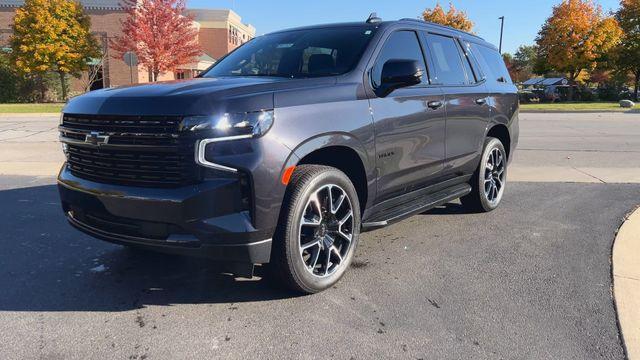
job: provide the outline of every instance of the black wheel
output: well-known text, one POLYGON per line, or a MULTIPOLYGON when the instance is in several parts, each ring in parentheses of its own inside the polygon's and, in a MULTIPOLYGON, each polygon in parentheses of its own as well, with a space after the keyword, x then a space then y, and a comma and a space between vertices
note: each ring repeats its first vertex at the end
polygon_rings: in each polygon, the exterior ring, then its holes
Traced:
POLYGON ((489 137, 485 140, 484 149, 479 166, 472 178, 471 182, 472 192, 460 199, 464 207, 472 211, 487 212, 494 210, 498 207, 504 194, 507 178, 507 156, 502 142, 496 138, 489 137))
POLYGON ((358 241, 360 225, 360 209, 356 190, 347 176, 342 172, 332 167, 315 165, 303 165, 296 168, 288 187, 274 241, 272 256, 272 265, 275 275, 282 280, 287 287, 303 293, 317 293, 330 287, 340 279, 350 264, 358 241))

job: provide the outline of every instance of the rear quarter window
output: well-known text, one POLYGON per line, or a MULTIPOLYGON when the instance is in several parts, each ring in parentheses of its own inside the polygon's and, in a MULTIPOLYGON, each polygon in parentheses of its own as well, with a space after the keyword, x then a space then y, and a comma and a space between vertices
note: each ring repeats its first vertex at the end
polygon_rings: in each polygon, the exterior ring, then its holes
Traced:
POLYGON ((470 45, 473 56, 477 59, 486 80, 490 82, 506 84, 512 84, 512 81, 502 57, 498 51, 489 47, 472 43, 470 45))

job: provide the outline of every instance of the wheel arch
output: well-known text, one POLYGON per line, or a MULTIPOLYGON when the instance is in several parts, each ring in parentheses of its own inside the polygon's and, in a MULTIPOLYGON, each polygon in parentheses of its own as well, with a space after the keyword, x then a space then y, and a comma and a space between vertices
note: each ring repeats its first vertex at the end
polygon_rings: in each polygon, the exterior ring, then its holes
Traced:
POLYGON ((370 199, 375 196, 374 188, 375 176, 374 172, 375 164, 370 163, 370 158, 364 145, 356 139, 347 134, 338 133, 319 136, 308 140, 296 148, 294 152, 298 160, 297 165, 311 164, 332 166, 344 172, 353 184, 358 194, 361 211, 363 213, 370 199))
POLYGON ((499 139, 502 143, 505 149, 507 155, 507 159, 510 160, 511 152, 511 138, 509 130, 507 126, 503 124, 495 124, 489 128, 487 132, 486 137, 493 137, 499 139))

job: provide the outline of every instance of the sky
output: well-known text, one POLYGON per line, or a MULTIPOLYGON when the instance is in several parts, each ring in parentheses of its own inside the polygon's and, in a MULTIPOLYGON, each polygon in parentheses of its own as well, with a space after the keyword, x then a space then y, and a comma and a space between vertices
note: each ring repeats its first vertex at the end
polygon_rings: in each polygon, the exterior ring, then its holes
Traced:
MULTIPOLYGON (((241 16, 244 23, 249 23, 256 27, 258 36, 277 30, 293 27, 326 23, 350 21, 364 21, 372 11, 385 20, 394 20, 402 18, 414 18, 420 16, 424 9, 435 6, 436 1, 404 0, 242 0, 188 0, 188 8, 231 8, 241 16)), ((551 12, 554 5, 562 0, 537 0, 533 1, 517 0, 495 0, 491 1, 471 0, 451 0, 457 9, 466 11, 469 17, 475 24, 475 33, 498 47, 500 32, 500 16, 505 16, 505 24, 503 46, 505 52, 515 53, 519 46, 533 44, 538 31, 551 12)), ((619 0, 597 0, 606 12, 618 9, 619 0)), ((444 0, 439 2, 447 9, 449 1, 444 0)))

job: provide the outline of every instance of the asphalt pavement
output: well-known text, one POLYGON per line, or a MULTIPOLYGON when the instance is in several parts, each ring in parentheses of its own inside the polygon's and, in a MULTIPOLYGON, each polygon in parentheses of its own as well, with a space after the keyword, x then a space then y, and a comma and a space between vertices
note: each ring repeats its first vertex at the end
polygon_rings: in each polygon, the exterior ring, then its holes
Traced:
POLYGON ((343 359, 398 358, 422 359, 437 358, 560 358, 564 359, 623 358, 611 295, 610 246, 624 215, 640 199, 639 185, 511 183, 501 209, 489 214, 466 214, 454 203, 362 237, 353 268, 336 287, 318 295, 300 297, 274 288, 269 278, 240 282, 205 261, 153 254, 140 254, 92 239, 69 228, 61 213, 55 186, 46 183, 8 190, 14 183, 27 183, 33 179, 4 177, 0 194, 3 240, 0 306, 1 359, 210 358, 332 358, 343 359))
MULTIPOLYGON (((388 358, 411 359, 624 359, 611 292, 611 245, 625 214, 640 203, 640 184, 605 183, 594 179, 583 182, 510 182, 500 209, 488 214, 467 214, 454 202, 381 230, 363 234, 352 268, 335 288, 313 296, 298 296, 274 287, 268 275, 251 280, 232 278, 215 265, 203 260, 135 252, 90 238, 70 228, 62 215, 53 177, 0 175, 0 228, 2 232, 0 258, 0 359, 244 359, 248 358, 291 359, 319 358, 352 359, 388 358)), ((517 153, 513 169, 547 167, 539 161, 549 158, 555 168, 640 168, 631 153, 640 152, 640 147, 633 135, 640 120, 612 119, 610 124, 581 124, 578 119, 568 119, 573 124, 554 135, 554 142, 536 134, 545 130, 535 125, 541 118, 523 116, 522 152, 517 153), (566 164, 566 150, 585 163, 566 164), (582 131, 583 142, 571 138, 571 131, 582 131), (622 137, 602 136, 602 143, 597 134, 622 133, 622 137), (538 146, 548 154, 540 155, 530 146, 538 146), (629 129, 614 129, 621 120, 629 129), (601 130, 583 129, 595 125, 601 130)))

